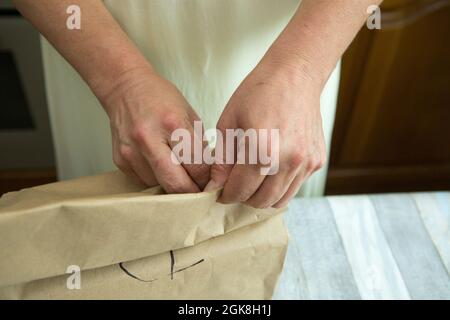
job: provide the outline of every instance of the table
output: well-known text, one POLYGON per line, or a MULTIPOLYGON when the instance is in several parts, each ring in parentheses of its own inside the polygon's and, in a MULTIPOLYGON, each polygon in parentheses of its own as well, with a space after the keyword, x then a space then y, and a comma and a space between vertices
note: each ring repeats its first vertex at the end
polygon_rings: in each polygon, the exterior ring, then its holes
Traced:
POLYGON ((284 269, 273 299, 450 299, 450 192, 349 196, 340 196, 311 199, 294 199, 285 218, 291 238, 284 269))

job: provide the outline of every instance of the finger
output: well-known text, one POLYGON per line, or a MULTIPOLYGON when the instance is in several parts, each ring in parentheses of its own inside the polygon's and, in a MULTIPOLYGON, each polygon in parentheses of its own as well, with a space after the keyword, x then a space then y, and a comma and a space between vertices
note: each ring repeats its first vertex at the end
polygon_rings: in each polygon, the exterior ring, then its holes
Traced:
POLYGON ((187 173, 196 184, 199 189, 200 190, 204 190, 209 181, 210 173, 210 166, 206 164, 194 165, 196 164, 192 165, 183 165, 183 166, 187 173))
POLYGON ((237 126, 230 122, 226 127, 223 122, 222 124, 226 129, 222 129, 221 132, 225 132, 223 140, 225 144, 223 147, 225 151, 222 156, 227 167, 222 170, 221 182, 225 182, 223 192, 218 201, 224 203, 244 203, 256 192, 267 176, 261 174, 261 166, 258 162, 257 154, 252 154, 256 151, 250 146, 256 141, 250 141, 252 137, 247 137, 238 131, 234 130, 232 135, 228 135, 227 129, 232 129, 237 128, 237 126), (249 161, 252 157, 256 163, 249 161), (225 172, 227 176, 225 180, 225 172))
POLYGON ((266 177, 260 173, 260 165, 248 165, 238 164, 233 167, 226 183, 224 189, 220 198, 218 202, 227 203, 243 203, 247 201, 258 189, 263 182, 266 177))
POLYGON ((193 150, 191 154, 190 161, 187 163, 179 159, 178 159, 183 167, 191 178, 196 183, 200 190, 204 189, 208 183, 210 179, 210 165, 204 163, 203 158, 203 154, 205 149, 209 148, 206 142, 203 141, 203 139, 194 134, 192 145, 193 150))
MULTIPOLYGON (((140 151, 145 160, 150 166, 158 182, 167 193, 194 193, 199 192, 199 188, 187 173, 185 169, 177 162, 175 157, 169 145, 163 142, 168 140, 164 136, 163 140, 153 138, 149 136, 149 132, 144 131, 137 137, 136 141, 140 151)), ((176 124, 175 121, 170 121, 175 128, 176 124)))
POLYGON ((150 153, 148 148, 143 149, 142 153, 145 159, 153 170, 153 173, 161 186, 168 193, 196 193, 200 191, 199 187, 196 184, 181 165, 172 161, 172 152, 169 146, 164 144, 161 144, 153 149, 154 151, 150 153))
POLYGON ((224 187, 233 168, 236 162, 237 156, 237 148, 235 143, 236 139, 230 139, 226 134, 226 128, 230 128, 233 126, 230 124, 225 126, 224 121, 218 122, 220 123, 218 126, 214 156, 215 162, 211 167, 210 172, 210 180, 208 184, 205 189, 205 191, 210 191, 218 189, 224 187))
POLYGON ((283 208, 287 206, 290 200, 291 200, 296 196, 305 180, 307 179, 307 176, 302 175, 298 175, 293 181, 291 185, 289 187, 287 191, 279 201, 272 206, 275 208, 283 208))
POLYGON ((211 166, 210 173, 210 180, 204 190, 206 192, 207 192, 215 190, 222 188, 224 186, 233 167, 232 165, 220 164, 215 164, 211 166))
POLYGON ((147 186, 147 185, 139 176, 139 175, 132 170, 131 167, 128 169, 122 169, 119 167, 118 167, 120 170, 122 172, 127 176, 132 179, 135 183, 145 186, 147 186))
POLYGON ((141 153, 134 148, 130 147, 121 147, 121 155, 128 163, 133 171, 139 178, 143 183, 149 187, 152 187, 158 185, 158 182, 150 166, 141 153))
POLYGON ((144 184, 145 186, 145 183, 134 171, 130 163, 122 156, 120 151, 121 149, 116 139, 113 139, 113 161, 119 170, 131 178, 135 181, 140 184, 144 184))
POLYGON ((188 144, 189 148, 182 146, 182 156, 176 152, 174 154, 180 163, 195 183, 196 183, 200 190, 203 190, 207 184, 210 178, 210 165, 203 162, 203 152, 208 148, 208 143, 203 138, 203 134, 204 130, 201 121, 195 117, 194 127, 191 123, 185 122, 179 124, 183 127, 172 127, 168 141, 170 147, 173 150, 181 143, 187 142, 183 140, 173 139, 172 133, 176 130, 180 129, 185 130, 188 135, 188 144), (184 154, 185 151, 189 154, 184 154))
POLYGON ((266 178, 255 194, 245 203, 248 205, 257 208, 267 208, 271 207, 283 198, 283 197, 290 187, 296 177, 297 171, 283 171, 275 175, 271 176, 267 176, 266 178))

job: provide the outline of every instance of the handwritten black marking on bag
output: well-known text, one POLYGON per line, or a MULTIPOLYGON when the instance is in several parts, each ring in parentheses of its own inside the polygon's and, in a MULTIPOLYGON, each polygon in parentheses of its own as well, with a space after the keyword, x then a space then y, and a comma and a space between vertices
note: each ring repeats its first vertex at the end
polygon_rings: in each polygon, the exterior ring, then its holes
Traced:
MULTIPOLYGON (((201 263, 205 261, 205 259, 202 259, 186 267, 181 268, 177 270, 174 270, 175 262, 175 257, 173 252, 172 249, 169 253, 171 262, 170 269, 170 273, 166 276, 170 276, 172 281, 173 279, 173 275, 180 272, 184 271, 201 263)), ((122 271, 129 276, 134 279, 143 282, 148 282, 146 283, 152 282, 158 280, 158 278, 146 280, 139 277, 133 274, 124 267, 123 262, 118 264, 120 265, 119 266, 122 271)))
POLYGON ((126 269, 123 265, 123 263, 119 263, 119 265, 120 269, 124 271, 127 275, 139 281, 144 282, 152 282, 157 280, 159 279, 152 279, 148 280, 142 279, 134 275, 126 269))
POLYGON ((171 262, 170 270, 171 280, 173 280, 173 273, 175 262, 175 260, 173 250, 170 250, 170 254, 171 262))

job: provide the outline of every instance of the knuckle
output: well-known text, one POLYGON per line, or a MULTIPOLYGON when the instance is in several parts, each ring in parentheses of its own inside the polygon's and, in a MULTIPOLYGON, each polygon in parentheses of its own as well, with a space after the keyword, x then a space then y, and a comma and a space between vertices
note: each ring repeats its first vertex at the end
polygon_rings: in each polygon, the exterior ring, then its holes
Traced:
POLYGON ((290 153, 288 165, 289 169, 294 170, 301 166, 305 161, 306 159, 305 153, 300 150, 294 150, 291 154, 290 153))
POLYGON ((316 165, 317 170, 319 170, 323 168, 326 164, 326 158, 324 157, 320 157, 317 162, 317 167, 316 165))
POLYGON ((128 161, 130 161, 132 159, 133 155, 133 151, 131 147, 125 145, 121 145, 119 149, 119 153, 121 157, 122 158, 128 161))
POLYGON ((116 166, 121 170, 123 171, 125 164, 124 159, 117 155, 119 154, 115 153, 113 155, 113 161, 116 166))
POLYGON ((156 158, 154 158, 152 165, 152 167, 153 171, 157 173, 160 172, 165 172, 168 164, 167 165, 167 161, 172 161, 169 159, 167 159, 160 157, 156 158))
POLYGON ((319 170, 323 168, 325 164, 326 160, 326 158, 325 157, 321 155, 318 155, 313 157, 309 160, 309 164, 310 162, 308 169, 314 172, 319 170))
POLYGON ((306 163, 305 167, 308 172, 313 172, 315 171, 317 166, 315 165, 317 165, 315 160, 311 159, 309 159, 306 163))
POLYGON ((145 145, 147 141, 148 137, 148 131, 146 127, 142 125, 136 125, 132 133, 132 139, 140 145, 145 145))
POLYGON ((183 127, 183 123, 182 119, 179 118, 178 115, 171 113, 167 113, 169 114, 165 114, 162 118, 162 124, 163 128, 169 132, 172 132, 179 128, 183 127))

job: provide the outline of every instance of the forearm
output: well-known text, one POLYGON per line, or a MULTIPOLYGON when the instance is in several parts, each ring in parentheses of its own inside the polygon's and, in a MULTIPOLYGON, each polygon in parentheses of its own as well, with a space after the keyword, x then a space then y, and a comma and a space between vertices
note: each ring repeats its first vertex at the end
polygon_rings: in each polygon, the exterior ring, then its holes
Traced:
POLYGON ((137 68, 152 68, 136 47, 127 36, 105 7, 101 0, 14 0, 16 7, 52 44, 79 73, 92 89, 99 99, 103 99, 113 90, 119 80, 128 72, 137 68), (69 16, 66 11, 70 5, 78 5, 81 9, 81 30, 69 30, 66 26, 66 21, 69 16))
POLYGON ((367 10, 370 5, 379 5, 383 0, 303 0, 298 10, 287 27, 273 45, 267 55, 269 60, 276 61, 288 66, 293 75, 306 73, 323 86, 344 52, 350 44, 368 17, 367 10))

